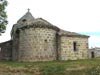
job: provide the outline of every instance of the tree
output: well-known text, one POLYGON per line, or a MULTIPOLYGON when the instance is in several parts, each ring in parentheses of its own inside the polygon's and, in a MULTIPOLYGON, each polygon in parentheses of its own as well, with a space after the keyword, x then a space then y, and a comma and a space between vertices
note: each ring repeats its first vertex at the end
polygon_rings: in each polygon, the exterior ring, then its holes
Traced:
POLYGON ((0 35, 5 32, 7 23, 8 23, 7 19, 7 15, 5 9, 7 5, 7 1, 5 0, 0 0, 0 35))

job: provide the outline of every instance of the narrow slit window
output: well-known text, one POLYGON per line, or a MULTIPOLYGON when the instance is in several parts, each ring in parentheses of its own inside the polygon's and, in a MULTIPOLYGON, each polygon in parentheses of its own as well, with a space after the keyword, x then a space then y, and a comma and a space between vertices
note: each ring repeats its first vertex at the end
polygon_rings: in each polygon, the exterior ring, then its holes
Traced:
POLYGON ((45 39, 44 42, 44 51, 46 51, 48 47, 47 39, 45 39))
POLYGON ((77 51, 77 42, 73 42, 73 50, 76 51, 77 51))

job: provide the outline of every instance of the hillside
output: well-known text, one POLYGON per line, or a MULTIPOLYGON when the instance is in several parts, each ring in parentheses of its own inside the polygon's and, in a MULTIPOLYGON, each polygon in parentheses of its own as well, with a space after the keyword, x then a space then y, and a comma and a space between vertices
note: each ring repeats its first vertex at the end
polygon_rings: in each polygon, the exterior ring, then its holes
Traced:
POLYGON ((25 62, 26 63, 21 62, 17 62, 5 61, 1 61, 0 64, 0 75, 100 75, 100 59, 98 58, 96 59, 90 59, 84 60, 68 61, 60 61, 44 62, 31 62, 33 63, 25 62))

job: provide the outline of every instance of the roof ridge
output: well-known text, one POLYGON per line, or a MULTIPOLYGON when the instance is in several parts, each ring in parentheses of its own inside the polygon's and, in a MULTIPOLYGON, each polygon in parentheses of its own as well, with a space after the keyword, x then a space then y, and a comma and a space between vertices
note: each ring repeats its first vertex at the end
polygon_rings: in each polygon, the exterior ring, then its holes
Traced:
POLYGON ((72 36, 78 36, 89 37, 88 35, 85 35, 74 32, 68 31, 61 29, 60 30, 59 35, 72 36))

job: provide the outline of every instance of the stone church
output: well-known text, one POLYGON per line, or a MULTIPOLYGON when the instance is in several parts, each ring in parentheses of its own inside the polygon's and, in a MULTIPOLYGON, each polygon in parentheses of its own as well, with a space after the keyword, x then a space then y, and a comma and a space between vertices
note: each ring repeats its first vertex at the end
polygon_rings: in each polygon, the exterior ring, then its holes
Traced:
POLYGON ((41 18, 34 18, 30 12, 28 11, 25 15, 18 20, 16 24, 13 25, 11 32, 11 40, 1 43, 0 44, 0 60, 5 60, 20 61, 25 62, 30 61, 28 62, 39 61, 45 61, 62 60, 71 60, 84 59, 88 58, 88 40, 89 36, 80 34, 73 32, 66 31, 61 29, 57 27, 45 20, 41 18))

